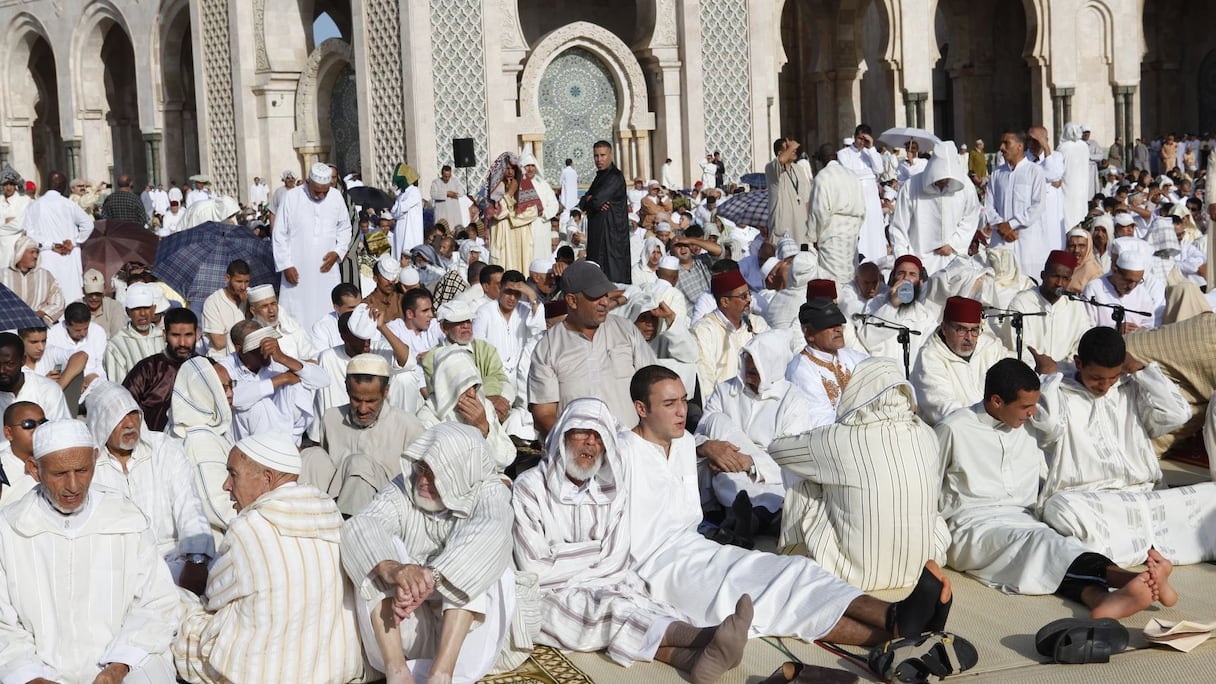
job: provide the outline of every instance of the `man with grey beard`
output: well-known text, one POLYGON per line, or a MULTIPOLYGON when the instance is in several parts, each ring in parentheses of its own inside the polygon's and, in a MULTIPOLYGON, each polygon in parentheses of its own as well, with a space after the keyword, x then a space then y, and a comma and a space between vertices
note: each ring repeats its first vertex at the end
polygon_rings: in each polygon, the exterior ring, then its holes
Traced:
POLYGON ((389 362, 381 354, 366 353, 354 356, 347 365, 345 387, 349 403, 326 410, 321 419, 319 445, 302 451, 301 482, 315 486, 336 499, 340 511, 348 517, 362 510, 380 489, 400 472, 400 454, 425 431, 422 423, 413 415, 387 404, 390 376, 389 362))
POLYGON ((515 559, 520 571, 537 573, 540 583, 543 617, 539 642, 562 649, 587 652, 602 650, 623 667, 635 661, 658 660, 690 673, 693 683, 713 682, 740 663, 751 619, 751 599, 744 595, 733 614, 719 625, 700 629, 683 621, 683 614, 666 603, 651 598, 645 584, 632 567, 626 512, 627 493, 625 471, 617 446, 618 423, 604 402, 595 398, 577 398, 566 405, 546 444, 547 458, 517 478, 513 492, 515 559))

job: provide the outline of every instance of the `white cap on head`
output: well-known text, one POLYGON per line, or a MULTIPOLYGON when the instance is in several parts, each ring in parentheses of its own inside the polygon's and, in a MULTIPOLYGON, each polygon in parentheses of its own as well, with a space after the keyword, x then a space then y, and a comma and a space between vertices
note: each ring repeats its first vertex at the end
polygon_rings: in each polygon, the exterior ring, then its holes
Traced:
POLYGON ((289 169, 282 171, 281 180, 285 180, 288 178, 296 178, 296 171, 289 169))
POLYGON ((1115 226, 1131 226, 1135 224, 1134 217, 1129 213, 1124 212, 1115 214, 1114 219, 1115 226))
POLYGON ((528 269, 530 273, 548 273, 553 269, 554 261, 552 258, 537 258, 531 262, 528 269))
POLYGON ((443 322, 454 323, 471 321, 476 311, 476 303, 470 301, 460 300, 452 300, 441 305, 436 313, 437 318, 443 322))
POLYGON ((248 288, 247 293, 248 300, 250 304, 270 299, 275 297, 275 293, 272 285, 268 284, 264 284, 248 288))
POLYGON ((166 295, 165 295, 163 287, 154 284, 150 286, 153 288, 154 296, 154 305, 156 314, 162 314, 170 308, 170 303, 166 295))
POLYGON ((369 341, 375 338, 377 333, 377 326, 371 315, 370 309, 367 304, 359 304, 351 313, 347 324, 351 334, 365 341, 369 341))
POLYGON ((347 366, 346 373, 347 376, 356 375, 368 375, 382 377, 390 377, 390 367, 387 359, 382 355, 371 353, 365 353, 357 355, 351 359, 347 366))
POLYGON ((1155 179, 1159 186, 1163 188, 1167 186, 1174 187, 1174 182, 1169 176, 1162 174, 1155 179))
POLYGON ((766 279, 781 261, 781 260, 774 256, 765 261, 763 265, 761 266, 760 271, 763 277, 766 279))
POLYGON ((309 176, 309 180, 316 184, 327 185, 332 181, 332 173, 329 166, 324 163, 317 162, 311 166, 309 176))
POLYGON ((777 257, 782 260, 788 259, 794 257, 799 253, 800 249, 799 245, 790 238, 784 237, 778 242, 777 249, 777 257))
POLYGON ((85 271, 82 277, 83 287, 84 294, 100 293, 104 293, 105 288, 104 277, 98 269, 90 269, 85 271))
POLYGON ((1081 129, 1083 133, 1090 132, 1091 132, 1091 128, 1087 125, 1082 125, 1081 129))
POLYGON ((680 266, 678 258, 671 255, 667 255, 660 258, 658 266, 659 269, 672 270, 679 270, 680 266))
POLYGON ((656 233, 672 233, 672 227, 669 222, 664 221, 658 223, 654 229, 656 233))
POLYGON ((32 451, 35 459, 40 459, 48 454, 75 448, 97 448, 94 439, 85 422, 72 419, 62 419, 47 422, 36 428, 33 435, 32 451))
POLYGON ((235 448, 251 460, 277 472, 298 475, 301 470, 301 457, 293 436, 287 433, 274 431, 247 436, 236 443, 235 448))
POLYGON ((269 326, 264 326, 253 331, 247 334, 242 345, 242 351, 250 351, 260 346, 261 342, 266 339, 280 339, 281 335, 277 330, 269 326))
POLYGON ((401 269, 398 278, 398 282, 403 286, 407 288, 417 287, 420 283, 420 275, 416 268, 412 266, 408 266, 401 269))
POLYGON ((134 283, 127 288, 124 299, 124 306, 128 309, 151 307, 155 306, 156 302, 156 293, 151 285, 144 283, 134 283))
POLYGON ((390 281, 397 280, 402 270, 399 259, 395 258, 390 254, 384 254, 377 260, 376 265, 377 270, 381 276, 390 281))
POLYGON ((1149 264, 1148 256, 1139 249, 1127 249, 1119 254, 1116 261, 1116 265, 1121 269, 1129 271, 1142 271, 1146 270, 1149 264))
POLYGON ((1094 218, 1090 224, 1092 229, 1093 227, 1102 226, 1107 230, 1108 234, 1114 230, 1114 220, 1112 216, 1104 213, 1094 218))

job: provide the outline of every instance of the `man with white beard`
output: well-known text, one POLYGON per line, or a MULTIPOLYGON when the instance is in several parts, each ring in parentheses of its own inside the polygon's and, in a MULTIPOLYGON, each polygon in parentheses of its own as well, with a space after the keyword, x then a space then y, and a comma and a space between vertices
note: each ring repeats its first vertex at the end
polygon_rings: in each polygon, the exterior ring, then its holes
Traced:
POLYGON ((168 568, 160 557, 147 518, 129 499, 105 487, 92 485, 97 452, 95 442, 83 422, 65 419, 47 423, 34 430, 33 448, 40 484, 18 501, 0 511, 0 679, 6 682, 63 682, 67 684, 154 684, 174 681, 175 673, 168 647, 177 627, 177 597, 168 568), (84 581, 66 581, 62 578, 88 578, 84 581))
POLYGON ((890 235, 894 255, 915 254, 920 258, 930 276, 960 255, 964 258, 978 225, 981 206, 973 185, 966 176, 966 169, 960 163, 953 142, 945 141, 937 145, 923 172, 901 188, 890 224, 890 235))
POLYGON ((389 684, 412 684, 417 676, 435 684, 476 681, 499 664, 509 669, 521 663, 532 650, 532 639, 537 629, 534 578, 515 574, 511 557, 513 517, 510 488, 498 474, 487 444, 475 427, 446 422, 429 429, 401 455, 401 473, 374 498, 371 503, 342 526, 340 560, 357 591, 356 610, 368 662, 385 675, 389 684))
POLYGON ((625 464, 617 449, 618 422, 599 398, 578 398, 566 405, 546 442, 546 459, 517 479, 513 494, 515 557, 519 570, 538 574, 542 600, 542 628, 538 641, 555 647, 582 652, 605 650, 612 659, 625 667, 636 661, 659 660, 689 673, 697 684, 714 682, 741 662, 750 623, 751 600, 744 595, 733 614, 718 625, 699 629, 683 621, 678 609, 649 597, 645 584, 631 567, 628 522, 624 515, 629 495, 625 464))

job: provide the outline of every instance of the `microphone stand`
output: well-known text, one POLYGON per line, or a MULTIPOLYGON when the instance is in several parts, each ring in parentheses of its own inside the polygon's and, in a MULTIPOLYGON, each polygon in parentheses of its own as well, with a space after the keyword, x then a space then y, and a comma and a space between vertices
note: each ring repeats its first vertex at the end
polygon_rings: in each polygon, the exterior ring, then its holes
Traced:
POLYGON ((910 379, 910 335, 922 335, 920 331, 914 330, 906 326, 886 320, 871 314, 859 314, 862 318, 863 325, 873 325, 876 327, 888 329, 897 331, 897 341, 902 346, 905 371, 905 377, 910 379))
POLYGON ((1016 337, 1016 351, 1018 359, 1022 358, 1023 340, 1023 320, 1025 316, 1046 316, 1046 312, 1022 312, 1013 310, 1001 309, 994 307, 987 307, 984 317, 990 319, 994 318, 1003 323, 1006 317, 1010 318, 1010 325, 1014 329, 1016 337))
POLYGON ((1117 330, 1124 335, 1123 322, 1127 312, 1147 317, 1151 317, 1153 313, 1135 310, 1127 308, 1119 304, 1099 302, 1096 297, 1090 297, 1085 303, 1098 307, 1108 308, 1111 309, 1111 316, 1117 330))

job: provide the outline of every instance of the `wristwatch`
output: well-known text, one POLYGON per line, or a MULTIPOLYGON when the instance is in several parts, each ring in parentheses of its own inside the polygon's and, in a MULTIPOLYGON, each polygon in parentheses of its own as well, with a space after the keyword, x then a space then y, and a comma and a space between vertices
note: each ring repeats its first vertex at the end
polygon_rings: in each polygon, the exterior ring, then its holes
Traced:
POLYGON ((208 562, 209 558, 206 554, 198 553, 194 553, 190 554, 186 554, 184 557, 187 564, 200 565, 204 565, 208 562))
POLYGON ((429 566, 425 566, 428 571, 432 572, 434 584, 437 585, 441 582, 442 578, 442 574, 438 570, 433 567, 429 566))

